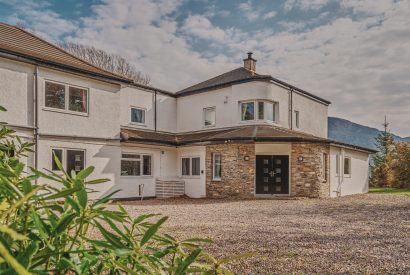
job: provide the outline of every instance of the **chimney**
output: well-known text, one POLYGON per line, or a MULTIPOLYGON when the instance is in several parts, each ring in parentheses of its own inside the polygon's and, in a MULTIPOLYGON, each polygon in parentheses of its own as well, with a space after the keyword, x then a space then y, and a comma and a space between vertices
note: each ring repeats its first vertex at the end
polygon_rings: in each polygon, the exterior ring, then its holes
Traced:
POLYGON ((244 59, 244 68, 252 72, 252 74, 255 74, 256 72, 256 64, 257 60, 253 58, 252 57, 253 52, 247 52, 248 56, 247 59, 244 59))

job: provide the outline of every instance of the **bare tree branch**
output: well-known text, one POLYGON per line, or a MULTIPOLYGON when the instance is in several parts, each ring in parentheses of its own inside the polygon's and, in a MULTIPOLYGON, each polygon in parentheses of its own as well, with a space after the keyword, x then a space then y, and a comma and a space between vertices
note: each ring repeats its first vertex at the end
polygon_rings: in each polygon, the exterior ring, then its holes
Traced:
POLYGON ((151 81, 149 76, 137 70, 135 66, 131 64, 124 58, 118 55, 109 53, 103 50, 90 46, 70 42, 66 42, 59 45, 68 52, 94 65, 103 69, 125 77, 131 79, 136 83, 145 85, 149 85, 151 81))

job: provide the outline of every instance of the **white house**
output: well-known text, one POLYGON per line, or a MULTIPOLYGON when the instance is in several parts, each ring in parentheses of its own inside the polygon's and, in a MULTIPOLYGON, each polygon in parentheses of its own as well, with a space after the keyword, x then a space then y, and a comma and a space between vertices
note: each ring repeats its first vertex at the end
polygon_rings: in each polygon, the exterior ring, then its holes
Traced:
POLYGON ((0 114, 0 121, 6 121, 22 137, 35 143, 35 153, 27 157, 27 165, 41 169, 58 170, 52 158, 55 153, 68 171, 81 169, 92 165, 96 168, 92 178, 110 178, 110 182, 94 186, 94 199, 117 189, 116 198, 157 197, 185 194, 191 197, 262 196, 286 196, 331 197, 367 192, 368 160, 372 150, 327 139, 328 101, 270 76, 256 73, 256 61, 250 52, 244 62, 244 66, 175 93, 137 84, 130 80, 93 66, 34 35, 16 27, 0 23, 0 102, 8 111, 0 114))

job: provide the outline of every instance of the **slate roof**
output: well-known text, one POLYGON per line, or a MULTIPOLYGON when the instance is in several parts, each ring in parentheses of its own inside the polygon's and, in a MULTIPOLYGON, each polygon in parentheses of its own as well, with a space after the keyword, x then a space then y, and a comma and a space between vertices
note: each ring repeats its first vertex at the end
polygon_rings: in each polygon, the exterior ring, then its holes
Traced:
POLYGON ((242 67, 238 68, 202 82, 181 90, 176 93, 177 96, 184 96, 203 92, 207 91, 221 88, 233 85, 243 83, 254 81, 272 81, 276 83, 294 90, 302 94, 315 99, 327 105, 331 104, 331 102, 299 88, 280 80, 269 75, 261 75, 250 71, 242 67))
POLYGON ((262 125, 247 125, 230 128, 208 130, 204 131, 181 133, 177 134, 162 132, 157 132, 144 130, 130 129, 125 128, 121 129, 121 138, 122 142, 131 142, 153 144, 158 144, 174 146, 206 144, 211 143, 221 143, 229 141, 240 142, 308 142, 339 145, 372 153, 377 152, 371 149, 319 137, 305 133, 276 126, 262 125))
POLYGON ((131 80, 102 69, 91 64, 83 60, 78 58, 53 44, 48 42, 43 39, 17 27, 0 22, 0 52, 11 54, 32 60, 44 64, 89 74, 119 81, 131 82, 131 80))

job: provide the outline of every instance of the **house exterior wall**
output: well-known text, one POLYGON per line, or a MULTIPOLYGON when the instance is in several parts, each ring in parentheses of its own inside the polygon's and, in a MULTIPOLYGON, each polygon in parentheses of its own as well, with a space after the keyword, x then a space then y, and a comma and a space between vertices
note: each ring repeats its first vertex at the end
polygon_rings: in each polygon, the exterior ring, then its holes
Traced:
POLYGON ((35 68, 31 65, 19 62, 15 62, 4 58, 0 58, 0 105, 6 108, 8 112, 0 112, 0 121, 4 121, 11 125, 24 126, 29 126, 33 127, 34 123, 34 109, 33 104, 34 92, 34 76, 35 68))
MULTIPOLYGON (((122 87, 120 94, 120 104, 121 108, 120 121, 121 126, 132 128, 147 130, 155 130, 155 92, 143 90, 135 87, 122 87), (146 111, 145 124, 138 124, 131 122, 131 107, 136 107, 144 109, 146 111)), ((159 93, 156 94, 157 107, 157 130, 160 131, 175 133, 177 121, 176 116, 176 98, 159 93)))
POLYGON ((291 160, 290 159, 291 167, 291 196, 304 197, 325 198, 330 196, 329 181, 329 156, 330 150, 329 145, 316 144, 312 143, 292 143, 291 160), (327 154, 327 163, 326 167, 323 166, 323 154, 327 154), (299 159, 303 157, 303 160, 299 159))
POLYGON ((241 197, 245 198, 254 196, 255 174, 255 144, 228 144, 206 145, 206 196, 214 198, 229 197, 241 197), (222 166, 221 175, 221 180, 213 180, 213 154, 220 153, 221 155, 222 166), (245 160, 245 156, 249 156, 249 160, 245 160))
POLYGON ((206 154, 206 150, 205 146, 187 146, 178 148, 177 159, 177 167, 178 175, 185 183, 185 192, 187 196, 194 198, 200 198, 206 196, 206 190, 205 186, 206 180, 206 173, 205 175, 206 167, 205 160, 206 154), (182 176, 182 157, 200 157, 200 172, 201 172, 199 176, 182 176))
POLYGON ((294 92, 292 98, 293 106, 293 110, 299 111, 299 128, 296 127, 294 111, 292 116, 293 122, 293 129, 301 131, 312 134, 319 137, 328 138, 328 106, 294 92))
POLYGON ((339 147, 331 146, 330 151, 330 193, 331 197, 335 197, 339 194, 342 196, 368 192, 369 159, 369 154, 364 152, 346 149, 339 147), (344 170, 344 163, 343 158, 348 156, 351 160, 351 175, 346 176, 343 172, 344 170), (338 175, 336 172, 336 155, 340 156, 339 169, 340 173, 338 175))
POLYGON ((39 91, 38 95, 39 109, 39 130, 40 134, 50 134, 70 136, 92 137, 105 138, 119 138, 120 130, 120 98, 119 96, 120 86, 73 75, 42 68, 39 71, 38 87, 39 91), (88 114, 73 114, 45 107, 44 97, 44 93, 45 80, 49 80, 83 87, 89 89, 88 104, 88 114))

